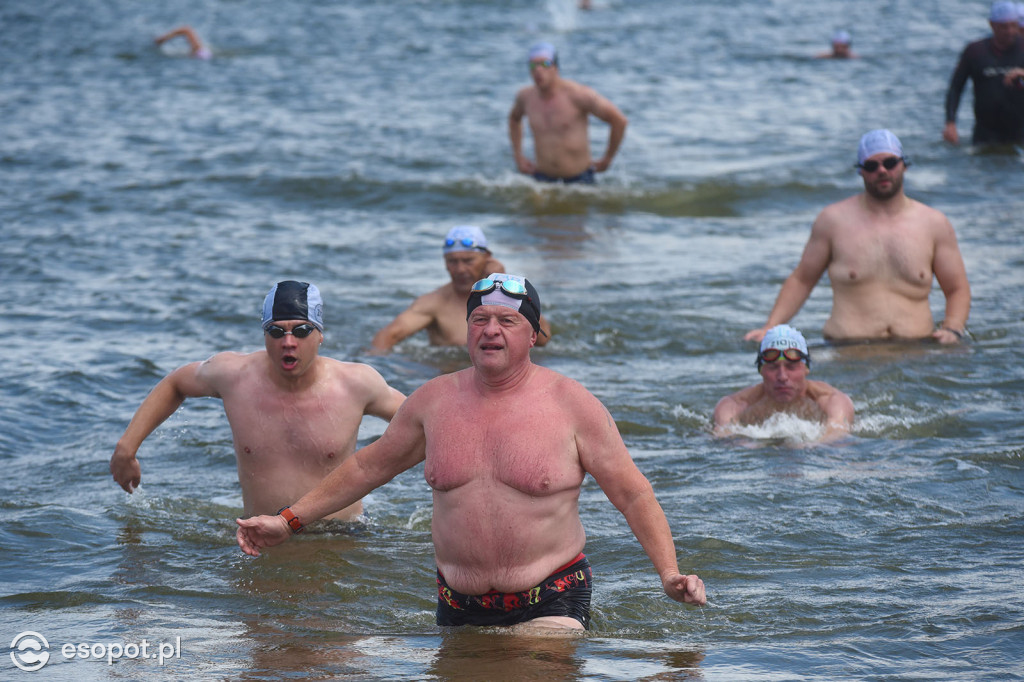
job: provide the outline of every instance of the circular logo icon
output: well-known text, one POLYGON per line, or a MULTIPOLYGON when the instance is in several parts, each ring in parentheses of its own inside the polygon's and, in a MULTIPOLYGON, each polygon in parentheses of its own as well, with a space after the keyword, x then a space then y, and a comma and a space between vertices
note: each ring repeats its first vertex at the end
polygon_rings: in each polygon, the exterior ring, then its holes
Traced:
POLYGON ((49 661, 48 643, 45 637, 35 631, 26 631, 18 634, 12 641, 10 656, 15 666, 24 671, 35 671, 41 669, 49 661))

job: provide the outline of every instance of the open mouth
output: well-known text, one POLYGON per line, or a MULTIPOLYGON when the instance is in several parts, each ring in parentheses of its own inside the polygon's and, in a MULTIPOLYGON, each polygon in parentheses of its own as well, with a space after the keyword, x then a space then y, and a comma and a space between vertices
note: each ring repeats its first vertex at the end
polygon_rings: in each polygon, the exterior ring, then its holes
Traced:
POLYGON ((282 366, 286 369, 291 369, 295 368, 298 364, 298 360, 295 356, 291 355, 286 355, 282 357, 282 366))
POLYGON ((504 347, 503 345, 496 343, 484 343, 480 345, 481 350, 490 351, 501 351, 504 347))

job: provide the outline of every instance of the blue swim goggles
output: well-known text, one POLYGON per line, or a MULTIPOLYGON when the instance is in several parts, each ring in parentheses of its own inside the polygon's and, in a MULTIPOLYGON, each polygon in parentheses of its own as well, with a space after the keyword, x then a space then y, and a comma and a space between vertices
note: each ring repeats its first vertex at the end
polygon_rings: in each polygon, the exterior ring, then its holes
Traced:
POLYGON ((456 245, 457 243, 468 249, 475 249, 486 250, 485 246, 476 242, 473 238, 465 237, 457 240, 449 238, 445 239, 444 248, 450 248, 456 245))
POLYGON ((505 294, 516 298, 525 299, 529 299, 529 295, 526 288, 521 282, 511 279, 507 279, 499 281, 489 278, 485 278, 475 282, 470 293, 483 295, 491 292, 498 288, 505 294))

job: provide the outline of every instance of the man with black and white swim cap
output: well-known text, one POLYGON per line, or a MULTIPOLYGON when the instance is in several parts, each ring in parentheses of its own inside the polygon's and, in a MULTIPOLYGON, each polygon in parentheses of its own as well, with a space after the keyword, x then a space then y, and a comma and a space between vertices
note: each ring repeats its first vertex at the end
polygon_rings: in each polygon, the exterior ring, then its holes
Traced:
MULTIPOLYGON (((136 453, 147 436, 176 411, 186 398, 213 397, 221 399, 231 428, 244 507, 247 513, 274 513, 316 486, 325 476, 355 452, 359 428, 364 414, 390 420, 405 397, 389 386, 376 370, 365 364, 341 362, 318 354, 324 335, 323 300, 314 284, 290 280, 277 283, 266 296, 260 313, 265 349, 251 353, 221 352, 204 361, 184 365, 163 378, 141 404, 116 447, 109 466, 115 481, 130 494, 141 482, 141 469, 136 453)), ((350 521, 363 511, 358 499, 331 517, 350 521)))
POLYGON ((291 505, 287 515, 266 515, 238 520, 237 541, 245 553, 258 557, 262 549, 284 542, 302 524, 344 507, 423 461, 423 475, 433 494, 432 534, 437 570, 437 625, 526 626, 580 630, 589 627, 593 569, 583 552, 586 538, 578 507, 583 481, 589 473, 627 521, 653 565, 667 597, 689 604, 705 604, 706 588, 698 575, 680 573, 671 528, 650 484, 635 465, 610 414, 600 401, 579 383, 531 361, 530 352, 540 332, 541 304, 537 291, 525 277, 495 272, 475 283, 466 306, 471 367, 430 380, 411 394, 380 439, 357 452, 315 489, 291 505))

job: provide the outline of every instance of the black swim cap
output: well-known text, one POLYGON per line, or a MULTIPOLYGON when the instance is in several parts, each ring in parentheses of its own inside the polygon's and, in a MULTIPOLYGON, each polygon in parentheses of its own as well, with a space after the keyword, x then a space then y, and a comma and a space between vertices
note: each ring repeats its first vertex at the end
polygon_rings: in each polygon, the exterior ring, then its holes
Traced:
POLYGON ((484 292, 472 291, 467 301, 467 319, 474 309, 482 305, 500 305, 514 309, 527 319, 535 332, 540 333, 539 319, 541 314, 541 305, 538 292, 529 281, 524 277, 502 273, 493 273, 486 278, 499 284, 492 289, 484 292), (526 288, 526 298, 506 294, 500 287, 500 282, 507 280, 514 280, 520 282, 526 288))

